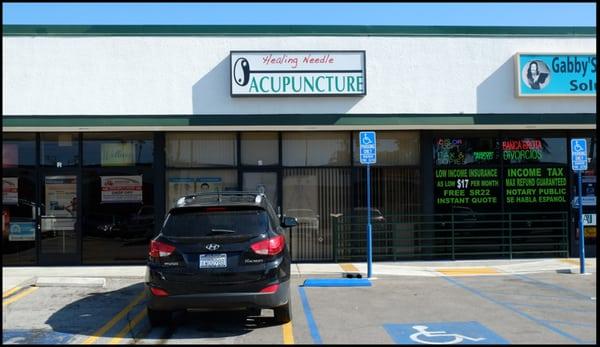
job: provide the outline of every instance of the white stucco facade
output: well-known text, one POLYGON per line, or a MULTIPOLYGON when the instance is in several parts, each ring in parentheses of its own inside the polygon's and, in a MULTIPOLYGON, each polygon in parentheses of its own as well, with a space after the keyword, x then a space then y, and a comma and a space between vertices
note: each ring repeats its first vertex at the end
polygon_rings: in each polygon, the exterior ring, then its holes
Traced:
POLYGON ((2 111, 4 115, 167 115, 270 114, 474 114, 501 113, 545 114, 556 113, 596 113, 596 97, 516 98, 514 56, 518 52, 553 53, 595 53, 596 37, 378 37, 374 36, 336 37, 291 36, 287 37, 242 37, 228 36, 154 37, 150 36, 68 37, 4 37, 3 41, 3 102, 2 111), (229 54, 231 50, 364 50, 366 54, 367 95, 344 97, 230 97, 229 54))

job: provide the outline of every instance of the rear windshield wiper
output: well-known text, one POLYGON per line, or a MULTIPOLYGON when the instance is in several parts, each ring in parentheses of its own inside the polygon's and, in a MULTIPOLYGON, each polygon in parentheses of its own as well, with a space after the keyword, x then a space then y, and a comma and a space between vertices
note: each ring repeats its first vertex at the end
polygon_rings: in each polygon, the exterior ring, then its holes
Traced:
POLYGON ((235 230, 225 229, 211 229, 211 232, 207 234, 210 235, 227 234, 236 233, 236 231, 235 230))

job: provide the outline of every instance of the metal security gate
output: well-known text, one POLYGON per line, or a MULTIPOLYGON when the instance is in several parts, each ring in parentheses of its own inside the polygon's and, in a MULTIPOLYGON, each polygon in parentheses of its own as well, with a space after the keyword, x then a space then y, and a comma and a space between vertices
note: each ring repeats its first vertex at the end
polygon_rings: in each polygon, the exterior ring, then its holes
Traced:
MULTIPOLYGON (((373 221, 373 259, 381 261, 412 260, 429 260, 503 258, 568 257, 568 219, 567 212, 535 213, 481 213, 459 214, 422 214, 387 216, 383 221, 373 221)), ((364 217, 342 216, 334 220, 333 241, 334 261, 364 261, 366 257, 366 221, 364 217)))
POLYGON ((285 215, 298 218, 298 225, 289 232, 290 248, 293 261, 308 262, 321 262, 333 260, 332 245, 333 236, 332 229, 334 217, 340 215, 350 210, 352 194, 350 187, 351 179, 351 168, 299 168, 297 169, 285 169, 283 176, 283 205, 285 215))

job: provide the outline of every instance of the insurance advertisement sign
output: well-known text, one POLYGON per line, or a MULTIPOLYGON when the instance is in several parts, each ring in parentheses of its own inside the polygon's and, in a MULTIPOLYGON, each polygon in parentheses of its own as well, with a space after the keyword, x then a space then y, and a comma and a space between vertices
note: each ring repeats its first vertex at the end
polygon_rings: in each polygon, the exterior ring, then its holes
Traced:
POLYGON ((596 53, 586 54, 582 53, 566 54, 534 53, 517 53, 515 57, 516 77, 516 93, 518 97, 535 97, 570 96, 575 97, 596 96, 596 53))
POLYGON ((131 176, 101 176, 101 203, 141 203, 143 194, 143 184, 141 175, 135 175, 131 176))
POLYGON ((230 51, 230 92, 232 97, 243 96, 357 96, 366 95, 366 84, 365 51, 230 51))

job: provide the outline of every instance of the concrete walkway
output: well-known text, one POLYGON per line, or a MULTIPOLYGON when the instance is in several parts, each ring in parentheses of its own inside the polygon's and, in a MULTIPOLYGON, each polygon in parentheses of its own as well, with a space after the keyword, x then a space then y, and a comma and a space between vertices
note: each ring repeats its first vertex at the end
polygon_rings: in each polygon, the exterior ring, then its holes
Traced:
MULTIPOLYGON (((375 262, 372 269, 373 277, 382 276, 427 276, 431 277, 444 276, 471 276, 524 274, 544 272, 558 272, 579 274, 579 258, 552 258, 551 259, 485 260, 463 261, 426 261, 404 262, 375 262)), ((46 282, 49 277, 69 277, 90 278, 90 283, 99 278, 115 277, 143 279, 145 272, 145 266, 73 266, 69 267, 3 267, 3 293, 17 286, 25 286, 35 284, 38 279, 43 277, 46 282)), ((329 275, 335 278, 340 278, 345 273, 360 273, 366 278, 367 264, 363 263, 324 263, 312 264, 308 263, 292 264, 292 275, 297 275, 304 277, 312 275, 329 275)), ((588 258, 586 262, 586 272, 596 274, 596 258, 588 258)))

